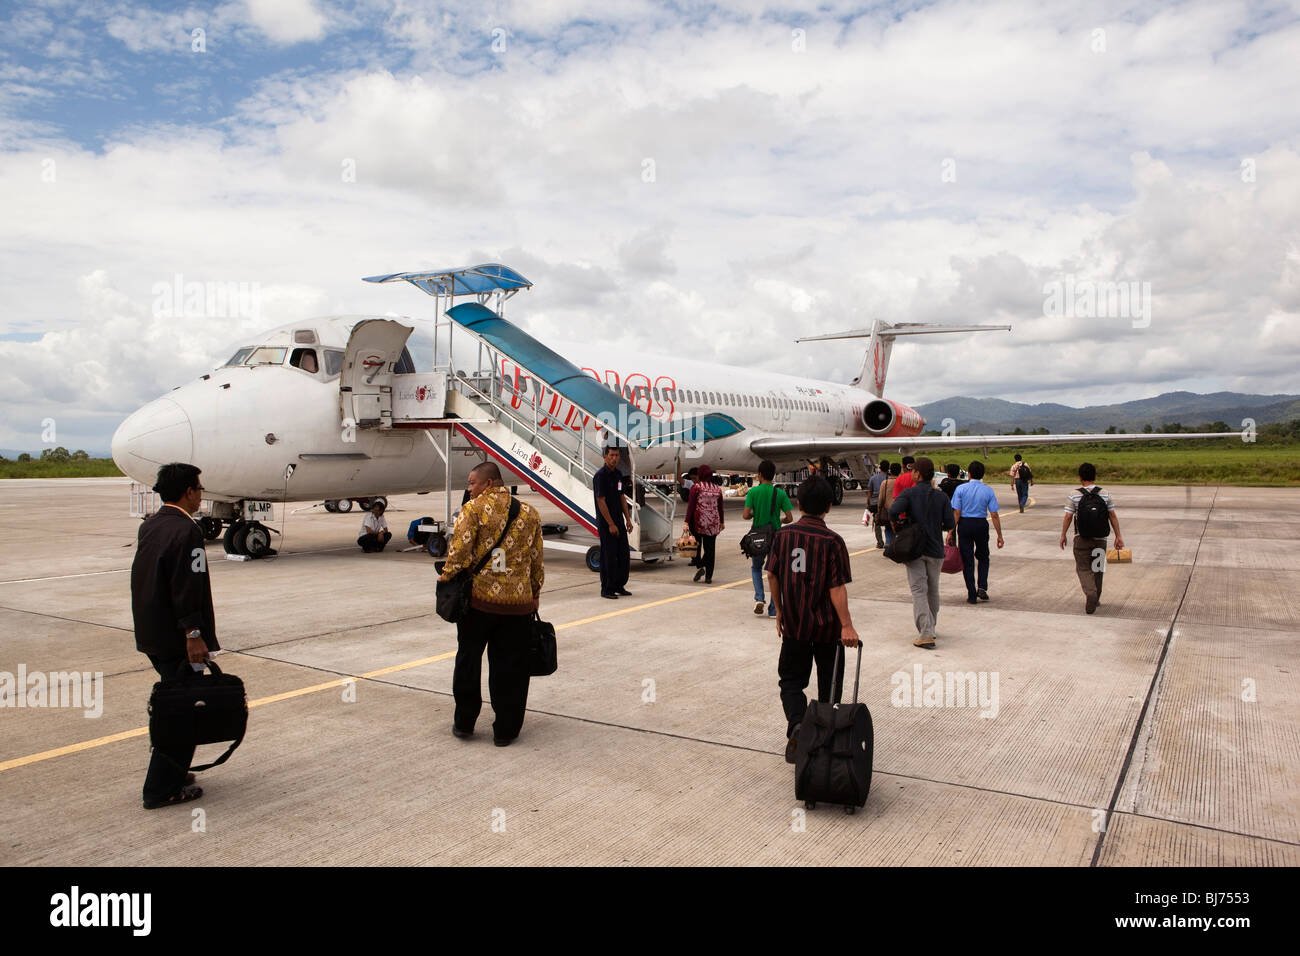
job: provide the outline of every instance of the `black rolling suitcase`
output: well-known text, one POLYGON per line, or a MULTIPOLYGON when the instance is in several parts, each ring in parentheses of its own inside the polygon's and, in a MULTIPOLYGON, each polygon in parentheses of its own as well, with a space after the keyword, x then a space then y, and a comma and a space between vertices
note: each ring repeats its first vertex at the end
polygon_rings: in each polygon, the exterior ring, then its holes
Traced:
MULTIPOLYGON (((853 700, 851 704, 811 702, 799 727, 796 746, 795 775, 796 798, 804 801, 806 809, 814 809, 819 801, 842 805, 846 813, 851 814, 866 803, 871 781, 874 741, 872 720, 867 705, 857 702, 861 662, 861 644, 859 642, 853 700)), ((842 648, 837 654, 833 688, 839 684, 840 664, 845 655, 842 648)))
POLYGON ((194 672, 187 661, 182 664, 177 678, 155 683, 149 702, 149 728, 152 746, 176 750, 193 745, 232 741, 226 751, 213 762, 186 770, 201 771, 224 763, 243 740, 246 730, 248 710, 244 685, 238 677, 223 673, 211 659, 207 664, 212 674, 194 672))

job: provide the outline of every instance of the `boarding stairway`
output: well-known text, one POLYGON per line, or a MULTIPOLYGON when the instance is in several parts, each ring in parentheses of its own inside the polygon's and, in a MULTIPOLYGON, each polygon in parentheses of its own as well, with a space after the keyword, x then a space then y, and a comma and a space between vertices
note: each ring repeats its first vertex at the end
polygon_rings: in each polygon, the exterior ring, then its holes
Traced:
MULTIPOLYGON (((407 281, 450 306, 434 320, 434 373, 420 373, 429 390, 437 388, 444 400, 424 410, 368 413, 367 424, 383 428, 419 427, 445 430, 448 439, 439 452, 447 463, 449 489, 453 434, 497 463, 507 473, 506 484, 527 483, 593 536, 602 523, 592 493, 592 477, 603 464, 603 446, 613 444, 625 449, 621 465, 632 488, 629 545, 646 562, 672 556, 678 500, 636 472, 637 451, 685 436, 685 424, 657 427, 654 436, 632 435, 624 424, 641 412, 621 394, 591 377, 504 318, 502 307, 509 297, 531 284, 504 265, 490 265, 428 273, 403 273, 366 279, 372 282, 407 281), (471 297, 476 300, 454 304, 457 297, 471 297)), ((691 434, 708 439, 734 433, 741 427, 727 416, 712 415, 691 434)), ((580 544, 546 540, 548 546, 588 552, 592 540, 580 544)), ((390 387, 402 391, 396 380, 416 376, 393 375, 390 387)))

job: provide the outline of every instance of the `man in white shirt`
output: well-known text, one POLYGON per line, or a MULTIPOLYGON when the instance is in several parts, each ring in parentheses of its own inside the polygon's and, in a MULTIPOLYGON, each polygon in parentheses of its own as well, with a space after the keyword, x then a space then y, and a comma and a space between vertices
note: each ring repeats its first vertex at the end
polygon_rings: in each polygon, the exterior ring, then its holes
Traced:
POLYGON ((365 553, 382 552, 392 536, 387 524, 386 520, 383 516, 384 506, 383 502, 375 502, 363 521, 361 534, 357 541, 365 553))

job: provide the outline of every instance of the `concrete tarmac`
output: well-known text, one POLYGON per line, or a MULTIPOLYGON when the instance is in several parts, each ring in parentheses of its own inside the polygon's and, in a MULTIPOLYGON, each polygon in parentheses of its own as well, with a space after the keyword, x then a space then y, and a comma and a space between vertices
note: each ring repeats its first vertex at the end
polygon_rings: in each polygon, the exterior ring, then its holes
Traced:
MULTIPOLYGON (((988 603, 968 607, 960 575, 944 577, 936 650, 917 649, 904 570, 881 556, 861 519, 864 495, 851 492, 829 518, 852 552, 851 614, 865 642, 860 688, 876 723, 875 773, 867 806, 855 815, 795 802, 777 685, 778 640, 772 622, 755 614, 739 501, 729 500, 713 586, 693 583, 685 560, 633 568, 629 598, 606 602, 580 555, 547 551, 542 615, 558 627, 560 671, 532 682, 523 733, 510 748, 493 747, 489 703, 470 742, 450 735, 455 629, 433 613, 434 562, 422 552, 363 555, 355 545, 362 514, 275 513, 277 558, 227 562, 219 542, 209 544, 222 668, 244 679, 252 707, 247 739, 227 764, 199 776, 205 796, 187 805, 144 812, 140 792, 148 757, 146 702, 156 674, 133 644, 128 580, 138 521, 127 516, 128 482, 122 478, 0 481, 0 673, 102 672, 102 716, 85 717, 85 707, 3 707, 0 719, 0 863, 11 865, 487 864, 1300 865, 1300 551, 1300 490, 1118 486, 1113 492, 1133 564, 1109 566, 1100 610, 1086 617, 1071 554, 1057 547, 1066 487, 1037 485, 1023 515, 1009 487, 998 485, 1007 547, 993 551, 988 603), (970 673, 984 698, 907 696, 916 685, 970 673)), ((393 497, 386 517, 399 539, 412 517, 442 514, 442 495, 393 497)), ((523 495, 549 522, 565 519, 538 495, 523 495)))

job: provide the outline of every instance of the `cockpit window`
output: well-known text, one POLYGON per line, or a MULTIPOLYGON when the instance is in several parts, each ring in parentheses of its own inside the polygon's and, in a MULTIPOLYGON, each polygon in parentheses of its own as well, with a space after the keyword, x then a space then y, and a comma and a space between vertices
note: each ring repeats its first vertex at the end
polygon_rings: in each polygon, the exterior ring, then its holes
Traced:
POLYGON ((343 365, 344 357, 344 352, 339 350, 324 349, 324 358, 325 374, 327 378, 331 378, 340 374, 343 365))
POLYGON ((290 365, 311 374, 315 374, 319 371, 316 350, 307 348, 295 348, 292 353, 290 359, 290 365))
POLYGON ((238 350, 225 365, 227 367, 237 366, 243 364, 244 362, 253 351, 253 347, 245 347, 238 350))
POLYGON ((260 347, 253 350, 246 363, 250 365, 280 365, 284 363, 287 349, 283 347, 260 347))

